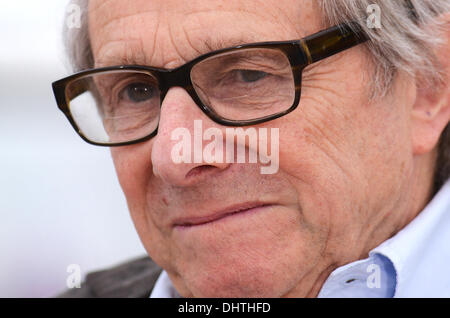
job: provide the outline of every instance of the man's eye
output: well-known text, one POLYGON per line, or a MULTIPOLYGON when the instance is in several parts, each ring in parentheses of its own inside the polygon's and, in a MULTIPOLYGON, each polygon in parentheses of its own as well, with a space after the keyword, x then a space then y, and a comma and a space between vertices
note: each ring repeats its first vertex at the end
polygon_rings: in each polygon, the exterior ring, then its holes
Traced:
POLYGON ((253 70, 237 70, 239 77, 242 81, 250 83, 253 82, 255 82, 267 76, 268 75, 266 72, 253 70))
POLYGON ((125 87, 125 88, 123 92, 129 100, 133 102, 138 103, 146 101, 150 99, 154 96, 154 87, 148 84, 144 83, 133 83, 125 87))

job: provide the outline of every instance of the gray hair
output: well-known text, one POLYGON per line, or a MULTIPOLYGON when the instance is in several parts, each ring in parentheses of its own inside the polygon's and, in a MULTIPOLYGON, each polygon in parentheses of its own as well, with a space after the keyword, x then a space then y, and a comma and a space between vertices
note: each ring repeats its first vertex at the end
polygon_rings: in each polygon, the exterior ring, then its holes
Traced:
MULTIPOLYGON (((442 35, 444 30, 448 30, 449 25, 439 20, 437 13, 446 13, 450 11, 450 1, 445 0, 319 0, 318 4, 323 12, 324 19, 323 24, 327 26, 353 21, 357 22, 359 27, 369 36, 370 40, 365 45, 373 66, 372 87, 372 98, 381 97, 388 93, 398 71, 406 72, 420 81, 421 85, 437 87, 445 83, 449 75, 441 72, 442 68, 433 52, 440 44, 444 43, 442 35), (381 29, 371 28, 367 21, 367 7, 375 4, 380 8, 381 16, 381 29)), ((93 67, 94 63, 89 37, 87 12, 88 6, 88 0, 72 0, 71 3, 77 4, 81 9, 81 28, 68 28, 65 23, 64 34, 66 51, 75 72, 93 67)), ((450 176, 450 124, 447 125, 440 138, 438 149, 438 157, 435 170, 433 193, 436 193, 450 176)))

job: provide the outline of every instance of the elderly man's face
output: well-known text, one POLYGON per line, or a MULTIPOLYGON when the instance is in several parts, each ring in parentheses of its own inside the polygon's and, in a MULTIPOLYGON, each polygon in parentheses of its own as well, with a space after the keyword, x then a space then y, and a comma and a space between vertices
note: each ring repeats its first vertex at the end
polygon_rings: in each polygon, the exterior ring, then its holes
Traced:
MULTIPOLYGON (((398 80, 392 93, 380 100, 369 102, 370 67, 362 46, 358 46, 306 69, 303 74, 302 95, 299 107, 288 115, 255 127, 279 128, 279 171, 275 174, 260 174, 260 164, 207 163, 175 164, 171 157, 172 146, 171 131, 183 126, 193 132, 194 119, 202 119, 204 130, 210 127, 226 129, 205 116, 185 91, 177 87, 170 89, 163 102, 157 137, 143 143, 111 149, 120 182, 126 196, 132 218, 142 241, 150 256, 167 271, 178 291, 184 296, 246 296, 250 297, 315 296, 331 271, 338 266, 361 257, 396 231, 404 216, 394 211, 405 209, 399 203, 412 170, 410 127, 410 106, 413 98, 406 80, 398 80), (236 211, 212 222, 209 216, 236 211)), ((108 1, 90 0, 89 26, 96 67, 125 64, 140 64, 166 68, 173 68, 214 49, 250 42, 298 39, 322 29, 320 12, 314 1, 250 0, 246 1, 174 0, 114 0, 108 1)))

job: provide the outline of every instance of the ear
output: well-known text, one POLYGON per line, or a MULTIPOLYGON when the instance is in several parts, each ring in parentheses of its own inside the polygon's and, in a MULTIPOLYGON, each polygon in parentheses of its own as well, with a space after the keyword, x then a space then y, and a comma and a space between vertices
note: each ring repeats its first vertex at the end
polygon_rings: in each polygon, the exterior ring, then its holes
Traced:
MULTIPOLYGON (((413 155, 421 155, 432 151, 436 146, 443 131, 450 121, 450 89, 448 83, 450 76, 450 30, 448 27, 444 37, 445 42, 435 52, 436 55, 441 65, 444 77, 442 83, 437 87, 422 86, 417 80, 417 95, 412 110, 412 133, 413 155)), ((446 27, 450 25, 448 18, 446 27)))

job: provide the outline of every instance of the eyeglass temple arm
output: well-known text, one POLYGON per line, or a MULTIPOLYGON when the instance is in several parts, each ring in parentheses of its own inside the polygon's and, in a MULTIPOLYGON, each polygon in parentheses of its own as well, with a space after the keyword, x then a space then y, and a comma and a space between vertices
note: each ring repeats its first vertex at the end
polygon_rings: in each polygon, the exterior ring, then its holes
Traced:
POLYGON ((309 64, 316 62, 336 54, 368 40, 367 36, 362 31, 356 23, 351 23, 347 24, 342 24, 306 37, 300 41, 307 58, 309 64))

